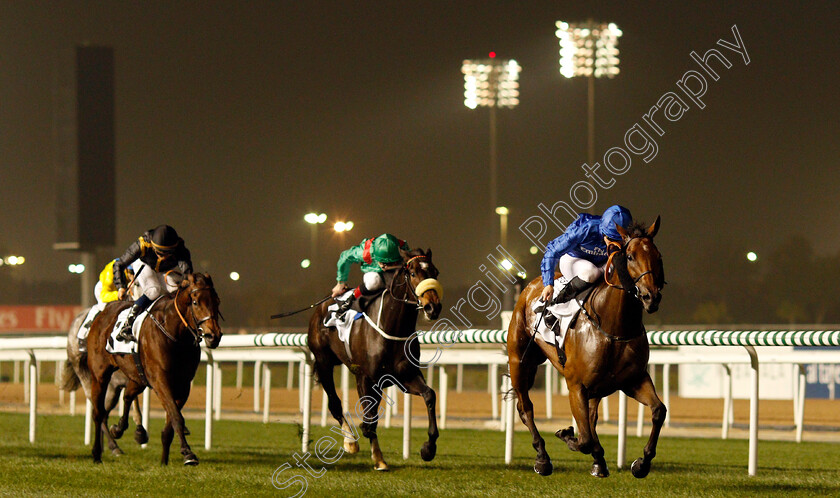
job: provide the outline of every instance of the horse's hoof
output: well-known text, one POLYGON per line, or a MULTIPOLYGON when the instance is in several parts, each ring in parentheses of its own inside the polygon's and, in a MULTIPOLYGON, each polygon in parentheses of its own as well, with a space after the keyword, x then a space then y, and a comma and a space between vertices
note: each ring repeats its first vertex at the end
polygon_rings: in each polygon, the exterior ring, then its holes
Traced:
POLYGON ((634 461, 631 467, 631 471, 634 477, 638 478, 642 478, 646 477, 649 473, 651 467, 650 463, 645 464, 644 459, 640 457, 634 461))
POLYGON ((135 431, 134 438, 135 442, 140 445, 147 444, 149 440, 149 437, 147 432, 143 426, 138 426, 135 431))
POLYGON ((199 464, 199 462, 197 458, 194 454, 189 454, 184 457, 184 465, 189 466, 195 466, 199 464))
POLYGON ((183 431, 184 436, 188 436, 192 434, 188 428, 189 427, 184 426, 183 431))
POLYGON ((605 463, 604 464, 598 463, 593 463, 590 473, 593 476, 601 478, 609 477, 610 473, 605 463))
POLYGON ((94 458, 93 463, 95 464, 99 464, 101 465, 103 463, 101 459, 102 458, 94 458))
POLYGON ((383 461, 384 462, 379 462, 375 464, 374 469, 374 470, 379 471, 385 472, 390 470, 389 466, 383 461))
POLYGON ((343 446, 346 453, 351 454, 355 454, 359 452, 359 444, 355 441, 345 441, 343 446))
POLYGON ((435 458, 436 452, 436 444, 430 444, 427 442, 425 442, 422 447, 420 451, 420 455, 423 460, 427 462, 431 461, 435 458))
POLYGON ((119 426, 115 425, 113 425, 109 427, 109 432, 112 438, 116 439, 120 439, 123 434, 124 431, 120 430, 119 426))
POLYGON ((112 455, 116 457, 123 456, 124 454, 124 452, 119 448, 115 448, 111 450, 112 455))
POLYGON ((546 461, 536 461, 534 467, 534 471, 540 475, 545 476, 551 475, 553 471, 553 466, 550 460, 546 461))
POLYGON ((566 429, 558 430, 555 434, 556 437, 564 441, 574 437, 574 428, 570 426, 566 429))

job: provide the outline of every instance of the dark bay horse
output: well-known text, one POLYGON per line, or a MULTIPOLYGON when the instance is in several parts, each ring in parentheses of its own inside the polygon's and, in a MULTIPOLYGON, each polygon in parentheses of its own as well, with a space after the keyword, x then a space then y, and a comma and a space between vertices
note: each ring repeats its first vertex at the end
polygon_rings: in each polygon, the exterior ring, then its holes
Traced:
MULTIPOLYGON (((438 434, 435 411, 436 395, 433 389, 427 385, 418 365, 406 356, 406 341, 414 334, 419 310, 423 310, 427 319, 434 320, 440 315, 442 290, 436 279, 438 271, 432 262, 432 251, 416 250, 403 254, 403 263, 398 269, 385 273, 386 290, 371 303, 365 311, 374 323, 378 320, 379 331, 362 317, 353 324, 348 349, 339 338, 335 328, 327 328, 323 324, 331 300, 318 306, 310 319, 307 344, 314 357, 314 367, 317 377, 328 396, 328 406, 332 415, 339 423, 345 435, 344 448, 349 454, 360 451, 356 439, 349 437, 353 432, 345 418, 340 398, 336 392, 333 374, 335 365, 346 364, 355 377, 363 413, 359 413, 362 434, 370 440, 372 458, 375 470, 389 470, 380 449, 376 433, 379 409, 383 390, 391 385, 396 385, 404 391, 422 397, 427 408, 429 420, 428 441, 423 444, 420 454, 424 461, 430 461, 435 457, 438 434)), ((409 353, 415 358, 419 358, 419 341, 411 341, 408 345, 409 353)))
MULTIPOLYGON (((161 435, 162 447, 161 464, 168 464, 170 446, 175 433, 179 437, 185 465, 198 465, 198 460, 186 441, 184 421, 181 410, 188 398, 192 380, 199 364, 201 339, 211 349, 218 347, 222 334, 219 322, 219 299, 209 274, 186 274, 174 295, 166 296, 157 301, 149 310, 149 317, 142 324, 139 336, 139 356, 142 372, 138 368, 131 354, 110 354, 104 348, 121 311, 131 303, 117 302, 111 303, 94 319, 88 339, 88 356, 87 367, 91 376, 91 395, 95 427, 101 427, 107 415, 105 403, 108 384, 115 370, 120 370, 128 379, 124 395, 127 407, 147 384, 157 393, 166 413, 166 420, 161 435)), ((92 452, 94 463, 101 463, 102 446, 101 431, 97 430, 92 452)))
POLYGON ((592 291, 580 314, 567 332, 564 345, 566 361, 562 365, 557 346, 546 344, 538 334, 529 347, 536 320, 531 303, 540 298, 543 287, 541 278, 535 279, 522 291, 509 326, 507 347, 512 385, 518 400, 517 407, 521 419, 530 431, 537 454, 534 470, 541 475, 550 475, 553 469, 544 441, 535 425, 533 407, 528 391, 533 385, 537 367, 547 359, 566 379, 572 412, 580 433, 576 438, 572 427, 557 432, 556 436, 564 441, 570 449, 593 455, 592 475, 605 478, 609 473, 596 430, 599 403, 602 398, 620 390, 650 408, 652 413, 652 430, 643 455, 632 464, 631 471, 636 478, 643 478, 649 473, 660 431, 666 415, 666 408, 657 395, 654 386, 646 369, 649 358, 649 346, 642 320, 644 310, 651 314, 657 310, 665 282, 661 256, 653 241, 659 227, 658 218, 649 228, 637 224, 627 230, 618 227, 623 242, 612 254, 608 263, 604 280, 592 291))
MULTIPOLYGON (((118 403, 119 397, 130 381, 121 371, 117 370, 113 374, 108 385, 105 401, 106 414, 101 429, 108 442, 108 446, 113 455, 118 456, 124 454, 114 439, 120 438, 127 427, 129 412, 133 417, 136 427, 134 438, 137 443, 142 445, 148 442, 148 434, 142 423, 139 401, 135 400, 132 405, 125 403, 124 410, 119 423, 108 428, 107 423, 108 415, 118 403)), ((87 352, 80 351, 77 333, 91 308, 86 308, 73 321, 68 332, 67 354, 68 358, 64 364, 62 376, 62 390, 69 392, 82 387, 86 397, 91 400, 91 376, 87 366, 87 352)), ((135 390, 135 386, 130 386, 127 391, 135 390)))

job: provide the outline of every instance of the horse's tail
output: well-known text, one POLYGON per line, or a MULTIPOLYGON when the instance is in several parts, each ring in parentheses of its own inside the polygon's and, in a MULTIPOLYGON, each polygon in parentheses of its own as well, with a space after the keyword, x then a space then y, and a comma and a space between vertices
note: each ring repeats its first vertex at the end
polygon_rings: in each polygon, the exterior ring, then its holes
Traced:
MULTIPOLYGON (((64 362, 62 376, 62 382, 61 389, 67 392, 72 392, 82 386, 82 382, 74 367, 73 363, 69 359, 64 362)), ((89 374, 89 373, 85 367, 85 371, 89 374)))

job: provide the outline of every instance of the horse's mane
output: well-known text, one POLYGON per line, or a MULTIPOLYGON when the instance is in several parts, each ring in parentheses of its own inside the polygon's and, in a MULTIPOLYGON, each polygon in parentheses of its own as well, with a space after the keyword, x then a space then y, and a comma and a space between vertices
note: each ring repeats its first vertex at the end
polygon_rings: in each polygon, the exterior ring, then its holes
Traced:
POLYGON ((647 237, 647 229, 648 225, 646 223, 639 221, 633 221, 631 225, 627 230, 627 232, 632 238, 641 237, 647 237))

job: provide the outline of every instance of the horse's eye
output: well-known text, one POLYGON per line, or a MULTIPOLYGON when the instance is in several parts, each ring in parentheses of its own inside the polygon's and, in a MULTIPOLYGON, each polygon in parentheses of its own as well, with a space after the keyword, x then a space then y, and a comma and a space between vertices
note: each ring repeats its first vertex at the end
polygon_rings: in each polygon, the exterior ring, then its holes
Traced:
POLYGON ((195 306, 197 306, 198 302, 197 304, 197 301, 193 300, 195 301, 192 301, 192 305, 195 306))
POLYGON ((415 277, 416 275, 416 273, 412 271, 411 273, 411 277, 415 277))
POLYGON ((634 259, 632 255, 628 255, 627 257, 628 261, 632 262, 634 259))

